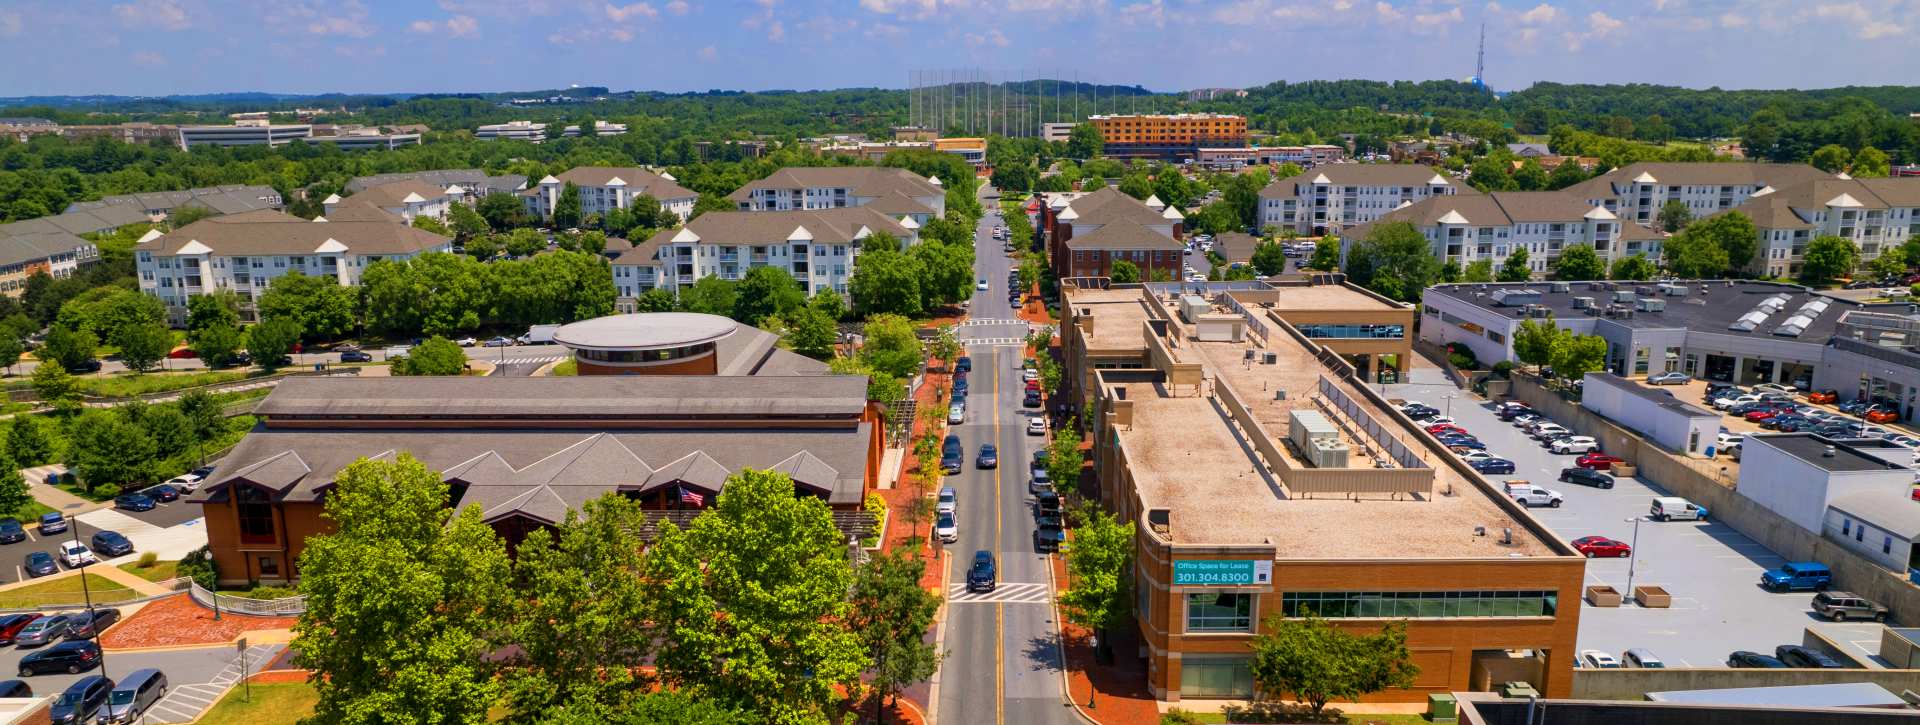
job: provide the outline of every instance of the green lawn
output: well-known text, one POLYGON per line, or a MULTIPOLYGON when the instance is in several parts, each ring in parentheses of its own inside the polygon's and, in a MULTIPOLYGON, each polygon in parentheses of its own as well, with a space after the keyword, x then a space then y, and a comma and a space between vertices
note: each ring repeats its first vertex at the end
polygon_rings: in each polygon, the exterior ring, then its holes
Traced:
POLYGON ((576 361, 572 359, 565 359, 556 364, 550 372, 551 376, 575 376, 578 374, 576 361))
POLYGON ((163 560, 156 562, 152 567, 142 567, 136 562, 122 564, 119 568, 149 581, 158 582, 169 580, 177 577, 178 561, 163 560))
POLYGON ((256 684, 250 686, 236 685, 197 722, 202 725, 291 725, 310 715, 317 702, 317 693, 311 685, 303 682, 256 684))
POLYGON ((75 379, 80 390, 89 395, 104 397, 118 397, 158 393, 205 385, 243 380, 254 375, 244 370, 183 373, 149 372, 144 374, 126 373, 115 373, 97 377, 79 377, 75 379))
POLYGON ((54 512, 55 509, 35 501, 28 501, 27 503, 10 514, 0 514, 0 518, 9 515, 22 522, 29 522, 38 519, 42 514, 54 512))
MULTIPOLYGON (((70 576, 16 589, 0 591, 0 609, 24 609, 58 605, 77 604, 84 601, 82 578, 70 576)), ((137 592, 116 582, 94 574, 85 574, 86 586, 90 588, 92 601, 96 603, 107 603, 124 601, 136 598, 137 592)))

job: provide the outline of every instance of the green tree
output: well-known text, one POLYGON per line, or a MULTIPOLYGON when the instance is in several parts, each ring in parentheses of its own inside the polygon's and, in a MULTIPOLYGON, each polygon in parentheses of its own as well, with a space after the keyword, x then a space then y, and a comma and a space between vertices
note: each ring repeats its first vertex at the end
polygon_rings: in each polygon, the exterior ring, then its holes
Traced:
POLYGON ((189 451, 196 441, 192 428, 192 423, 177 405, 160 404, 151 406, 140 418, 140 425, 154 445, 155 454, 162 459, 174 457, 189 451))
POLYGON ((203 390, 194 390, 183 394, 176 405, 188 421, 190 431, 196 440, 203 442, 211 440, 219 434, 223 425, 222 406, 212 395, 203 390))
POLYGON ((945 364, 950 365, 964 353, 964 347, 959 343, 953 325, 942 325, 936 329, 935 334, 924 346, 924 350, 933 357, 941 361, 945 364))
POLYGON ((73 421, 65 463, 80 477, 84 489, 90 492, 104 484, 117 484, 130 489, 136 484, 149 482, 155 450, 153 442, 142 428, 130 421, 122 411, 93 409, 86 411, 73 421))
POLYGON ((92 332, 85 330, 78 330, 65 326, 57 325, 50 329, 36 354, 41 359, 67 369, 78 369, 93 358, 98 341, 92 332))
POLYGON ((580 512, 570 511, 559 527, 535 529, 516 550, 510 640, 519 646, 517 655, 506 670, 508 701, 516 712, 531 722, 558 707, 596 705, 602 713, 616 711, 647 687, 639 673, 653 644, 640 620, 647 607, 639 575, 644 566, 645 543, 638 537, 647 517, 638 504, 614 492, 584 503, 580 512))
POLYGON ((901 379, 910 378, 919 370, 924 354, 912 321, 904 317, 890 314, 880 314, 869 318, 863 327, 864 341, 859 351, 860 359, 873 369, 901 379))
POLYGON ((1705 222, 1699 222, 1665 240, 1662 250, 1666 260, 1666 266, 1674 275, 1686 279, 1699 279, 1721 277, 1730 266, 1727 251, 1703 234, 1696 234, 1695 230, 1705 222))
POLYGON ((808 302, 808 306, 823 313, 832 320, 837 321, 845 317, 847 313, 847 305, 844 297, 832 289, 823 289, 815 294, 808 302))
POLYGON ((0 331, 0 369, 4 369, 10 374, 13 366, 19 362, 25 351, 24 343, 18 338, 4 331, 0 331))
POLYGON ((512 600, 510 567, 504 544, 481 519, 477 505, 449 512, 449 486, 432 470, 404 452, 392 461, 357 460, 334 477, 338 487, 325 498, 325 514, 333 523, 334 533, 309 537, 299 560, 300 588, 307 605, 294 627, 293 648, 300 652, 318 695, 313 717, 318 721, 370 725, 407 721, 483 723, 505 688, 486 659, 512 600))
POLYGON ((876 709, 905 687, 930 678, 937 668, 941 654, 923 637, 931 627, 941 599, 920 586, 919 581, 925 569, 925 562, 910 549, 899 547, 874 557, 855 568, 847 626, 859 639, 869 661, 876 709))
POLYGON ((35 367, 31 376, 33 389, 40 400, 56 405, 63 405, 78 401, 80 393, 77 382, 73 378, 62 366, 56 363, 44 363, 35 367))
POLYGON ((509 235, 504 246, 508 254, 515 257, 524 257, 533 255, 547 248, 548 242, 544 235, 533 228, 515 228, 509 235))
POLYGON ((1453 260, 1448 260, 1441 268, 1439 275, 1439 281, 1443 283, 1457 283, 1464 272, 1458 262, 1453 260))
POLYGON ((568 229, 580 226, 582 219, 580 192, 579 188, 572 182, 566 182, 559 195, 552 212, 552 223, 555 229, 568 229))
POLYGON ((1536 159, 1528 158, 1522 161, 1519 168, 1512 172, 1511 178, 1514 185, 1518 190, 1527 191, 1537 191, 1546 189, 1549 182, 1549 175, 1536 159))
POLYGON ((834 353, 834 345, 838 339, 838 332, 833 320, 825 313, 811 306, 805 306, 787 313, 787 341, 794 352, 821 360, 830 359, 834 353))
POLYGON ((1141 282, 1141 272, 1139 267, 1130 261, 1126 260, 1117 260, 1112 263, 1108 276, 1112 283, 1119 284, 1129 284, 1141 282))
POLYGON ((1084 464, 1084 455, 1080 450, 1081 439, 1077 430, 1070 424, 1055 431, 1054 439, 1047 447, 1046 469, 1053 484, 1062 490, 1070 492, 1076 490, 1084 464))
POLYGON ((1525 248, 1516 246, 1514 250, 1506 259, 1497 273, 1497 280, 1501 282, 1524 282, 1531 279, 1531 271, 1529 265, 1529 255, 1525 248))
POLYGON ((1263 622, 1263 631, 1252 638, 1252 674, 1260 692, 1274 699, 1286 694, 1309 705, 1316 717, 1330 700, 1340 699, 1358 702, 1359 697, 1391 688, 1411 687, 1419 671, 1406 644, 1406 626, 1404 621, 1389 622, 1378 634, 1358 634, 1336 627, 1310 613, 1303 617, 1288 618, 1277 613, 1263 622))
POLYGON ((444 222, 434 217, 422 214, 415 217, 410 224, 414 228, 445 237, 453 237, 453 232, 444 222))
POLYGON ((168 355, 173 345, 173 338, 167 327, 159 323, 146 323, 121 327, 112 342, 120 351, 120 358, 125 365, 137 373, 143 373, 168 355))
POLYGON ((795 496, 794 483, 787 475, 750 469, 729 477, 717 502, 683 530, 669 522, 661 525, 645 559, 643 580, 651 635, 659 646, 653 660, 665 685, 777 724, 820 721, 837 700, 836 687, 853 687, 867 663, 859 637, 844 626, 854 579, 845 544, 826 504, 814 496, 795 496))
POLYGON ((636 309, 640 312, 667 312, 677 309, 678 303, 671 291, 661 287, 655 287, 641 294, 636 300, 636 309))
POLYGON ((215 211, 209 208, 197 205, 189 205, 175 208, 168 215, 167 222, 172 229, 180 229, 196 222, 216 215, 215 211))
POLYGON ((21 519, 26 519, 28 514, 24 509, 34 501, 29 485, 20 471, 21 464, 0 455, 0 512, 21 519))
POLYGON ((1580 281, 1605 279, 1606 265, 1598 256, 1594 248, 1581 244, 1573 244, 1563 249, 1561 254, 1554 263, 1555 279, 1580 281))
POLYGON ((1092 123, 1079 123, 1070 129, 1069 136, 1064 148, 1064 155, 1068 158, 1083 161, 1099 157, 1103 151, 1104 144, 1101 132, 1092 123))
POLYGON ((1521 363, 1532 365, 1538 368, 1552 364, 1554 352, 1559 340, 1567 335, 1567 331, 1555 325, 1552 319, 1542 320, 1523 320, 1512 338, 1514 355, 1521 363))
POLYGON ((1119 191, 1135 199, 1144 200, 1155 193, 1152 182, 1144 171, 1136 171, 1123 177, 1117 187, 1119 191))
POLYGON ((1886 178, 1890 173, 1890 160, 1887 154, 1872 146, 1862 147, 1854 156, 1849 173, 1853 178, 1886 178))
POLYGON ((434 336, 408 350, 407 355, 394 361, 391 367, 392 374, 398 376, 450 376, 461 375, 465 369, 468 359, 463 348, 443 337, 434 336))
POLYGON ((716 275, 709 275, 700 279, 690 286, 683 289, 680 294, 680 305, 687 311, 730 317, 734 316, 738 298, 737 282, 722 279, 716 275))
POLYGON ((1556 339, 1553 351, 1552 364, 1555 375, 1571 381, 1581 381, 1587 373, 1603 368, 1607 348, 1605 339, 1596 335, 1584 335, 1564 334, 1556 339))
POLYGON ((1517 185, 1509 172, 1505 162, 1489 157, 1482 157, 1472 163, 1467 181, 1471 186, 1484 192, 1509 191, 1517 189, 1517 185))
POLYGON ((856 310, 865 315, 890 314, 917 316, 924 311, 925 298, 922 293, 921 285, 925 277, 920 260, 890 249, 880 248, 862 252, 856 264, 848 287, 856 310))
POLYGON ((1884 248, 1880 255, 1876 257, 1867 264, 1867 269, 1877 277, 1884 278, 1898 275, 1906 271, 1909 265, 1902 248, 1898 247, 1884 248))
POLYGON ((1689 223, 1685 228, 1686 234, 1719 247, 1724 251, 1728 262, 1727 269, 1745 269, 1756 259, 1760 237, 1757 227, 1747 215, 1737 210, 1689 223))
POLYGON ((1831 173, 1839 172, 1845 169, 1850 160, 1851 155, 1846 148, 1836 144, 1827 144, 1814 151, 1809 158, 1808 163, 1824 171, 1831 173))
POLYGON ((358 295, 354 289, 340 284, 331 276, 307 276, 296 269, 273 280, 258 302, 261 319, 284 318, 298 322, 308 340, 333 340, 350 333, 355 327, 358 317, 358 295))
POLYGON ((1273 276, 1285 272, 1287 264, 1287 259, 1284 248, 1278 243, 1269 241, 1256 244, 1251 256, 1251 265, 1263 276, 1273 276))
POLYGON ((499 255, 505 246, 503 237, 498 234, 486 233, 471 238, 465 241, 463 248, 465 254, 481 261, 489 260, 499 255))
POLYGON ((18 415, 13 418, 6 437, 6 456, 17 466, 33 467, 45 464, 53 459, 53 446, 43 418, 35 415, 18 415))
POLYGON ((247 351, 257 365, 269 370, 275 369, 284 364, 282 360, 289 355, 302 332, 298 321, 284 318, 269 318, 251 327, 247 335, 247 351))
POLYGON ((1103 651, 1103 659, 1111 656, 1108 631, 1132 622, 1134 529, 1131 523, 1122 521, 1092 502, 1084 502, 1075 512, 1074 518, 1078 523, 1072 533, 1072 546, 1065 552, 1069 587, 1058 595, 1062 616, 1068 621, 1094 631, 1103 651))
POLYGON ((752 325, 759 325, 763 319, 770 317, 782 317, 803 306, 806 300, 804 291, 790 273, 781 268, 770 266, 761 266, 750 268, 736 288, 736 300, 731 314, 736 320, 752 325))
POLYGON ((1692 214, 1686 203, 1679 199, 1669 199, 1663 204, 1658 213, 1657 224, 1663 231, 1670 233, 1677 233, 1687 226, 1692 220, 1692 214))
POLYGON ((1337 268, 1340 262, 1340 243, 1338 239, 1329 237, 1321 239, 1316 243, 1314 251, 1307 263, 1308 268, 1324 271, 1331 271, 1337 268))
POLYGON ((475 210, 494 231, 505 231, 529 223, 524 204, 518 196, 506 193, 495 193, 483 197, 475 204, 475 210))
POLYGON ((221 289, 211 293, 190 296, 188 300, 188 310, 187 329, 190 333, 221 324, 236 327, 240 324, 238 295, 231 290, 221 289))
POLYGON ((955 304, 970 297, 974 288, 974 254, 971 244, 951 244, 940 242, 924 242, 909 250, 908 255, 917 262, 922 275, 920 290, 932 303, 948 305, 955 304))
POLYGON ((1484 283, 1494 281, 1494 271, 1491 259, 1483 258, 1470 263, 1462 270, 1461 281, 1471 283, 1484 283))
POLYGON ((1632 256, 1617 260, 1612 265, 1611 279, 1617 280, 1650 281, 1658 271, 1656 265, 1643 254, 1636 254, 1632 256))
POLYGON ((1851 240, 1835 236, 1824 235, 1815 238, 1807 244, 1800 276, 1802 283, 1812 286, 1825 286, 1837 278, 1848 274, 1855 268, 1859 255, 1859 249, 1851 240))
POLYGON ((244 334, 232 325, 220 324, 200 329, 190 334, 188 344, 198 358, 210 367, 219 367, 225 365, 244 344, 244 334))
POLYGON ((488 234, 490 230, 488 222, 473 208, 465 204, 452 204, 449 208, 449 223, 451 230, 459 241, 466 243, 477 237, 488 234))
POLYGON ((1549 174, 1545 188, 1549 190, 1560 190, 1586 180, 1588 176, 1584 169, 1573 159, 1566 159, 1549 174))
POLYGON ((1353 246, 1348 252, 1346 270, 1354 282, 1385 295, 1407 301, 1418 301, 1423 290, 1437 278, 1441 264, 1433 255, 1428 241, 1412 225, 1405 222, 1391 222, 1375 226, 1366 238, 1353 246))

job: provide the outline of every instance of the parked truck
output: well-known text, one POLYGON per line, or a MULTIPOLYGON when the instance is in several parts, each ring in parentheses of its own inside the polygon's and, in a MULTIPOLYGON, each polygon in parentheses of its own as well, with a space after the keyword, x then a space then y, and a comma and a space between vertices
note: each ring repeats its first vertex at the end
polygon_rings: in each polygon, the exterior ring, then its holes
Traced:
POLYGON ((532 325, 527 333, 517 338, 517 342, 522 345, 534 345, 549 344, 553 342, 555 333, 561 326, 557 324, 532 325))
POLYGON ((1563 503, 1563 497, 1559 492, 1536 486, 1527 481, 1517 480, 1506 481, 1506 490, 1507 494, 1522 505, 1527 507, 1542 506, 1557 508, 1563 503))

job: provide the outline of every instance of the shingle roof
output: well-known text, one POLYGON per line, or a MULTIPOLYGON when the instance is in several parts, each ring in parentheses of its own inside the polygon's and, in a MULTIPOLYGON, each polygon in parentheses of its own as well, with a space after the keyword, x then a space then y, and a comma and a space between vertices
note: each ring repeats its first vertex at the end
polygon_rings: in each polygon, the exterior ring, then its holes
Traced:
POLYGON ((881 197, 897 190, 908 197, 944 197, 944 190, 922 177, 908 170, 888 167, 787 167, 776 171, 768 177, 748 183, 728 196, 730 200, 738 202, 748 201, 755 190, 766 189, 847 188, 852 196, 881 197))
POLYGON ((450 239, 394 221, 307 221, 278 211, 262 210, 201 220, 139 245, 138 249, 165 255, 177 254, 184 247, 196 242, 219 255, 311 255, 332 240, 354 254, 412 254, 450 243, 450 239))
POLYGON ((420 201, 431 201, 446 196, 444 188, 418 180, 402 180, 368 188, 345 199, 343 203, 359 203, 385 208, 399 207, 404 205, 409 197, 417 195, 420 201))
POLYGON ((1823 210, 1835 202, 1865 210, 1883 210, 1893 207, 1920 207, 1920 178, 1887 178, 1883 179, 1819 179, 1777 188, 1766 194, 1751 197, 1735 209, 1750 217, 1758 227, 1772 229, 1809 229, 1814 225, 1794 210, 1823 210))
POLYGON ((201 206, 225 213, 235 213, 264 208, 277 208, 280 193, 270 186, 237 184, 194 188, 185 190, 136 193, 110 196, 97 200, 70 204, 66 211, 89 211, 112 206, 129 206, 143 210, 153 209, 168 210, 184 205, 191 201, 202 200, 201 206))
POLYGON ((828 209, 760 212, 726 211, 707 212, 695 218, 683 228, 660 230, 645 244, 654 248, 678 238, 703 244, 762 244, 785 243, 800 229, 816 243, 847 244, 864 237, 863 230, 872 233, 884 232, 903 240, 913 235, 893 217, 867 207, 861 206, 828 209))
POLYGON ((1151 250, 1184 251, 1184 245, 1131 219, 1123 219, 1104 224, 1084 236, 1075 236, 1065 241, 1066 246, 1073 250, 1151 250))
POLYGON ((1908 207, 1920 207, 1920 177, 1902 177, 1896 178, 1862 179, 1857 182, 1866 187, 1883 202, 1891 206, 1908 207))
POLYGON ((1118 221, 1129 220, 1144 226, 1168 225, 1172 222, 1143 202, 1124 193, 1113 187, 1104 187, 1098 190, 1073 199, 1066 206, 1075 213, 1071 221, 1076 225, 1108 225, 1118 221))
POLYGON ((1804 164, 1749 163, 1739 162, 1639 162, 1622 167, 1571 186, 1563 190, 1583 199, 1604 198, 1618 196, 1614 184, 1626 185, 1643 175, 1651 177, 1658 185, 1772 186, 1778 188, 1813 180, 1834 178, 1834 175, 1804 164))
POLYGON ((606 186, 617 179, 632 193, 649 195, 658 200, 692 198, 697 194, 649 170, 632 167, 576 167, 554 177, 563 183, 570 182, 578 186, 606 186))
POLYGON ((696 416, 857 416, 865 409, 866 381, 860 376, 766 377, 690 376, 589 376, 581 377, 472 378, 464 377, 365 378, 288 378, 255 408, 261 416, 349 416, 466 418, 479 417, 494 419, 572 417, 606 420, 696 416))
POLYGON ((934 214, 933 210, 924 204, 914 200, 898 190, 893 190, 864 205, 873 210, 892 215, 934 214))
POLYGON ((499 192, 503 193, 515 191, 524 186, 527 180, 525 176, 517 175, 489 176, 479 169, 440 170, 381 174, 354 178, 347 183, 345 190, 350 194, 356 194, 366 189, 397 181, 417 180, 444 188, 449 185, 458 184, 477 196, 499 192))
POLYGON ((1232 263, 1249 264, 1254 250, 1262 240, 1243 232, 1231 231, 1215 235, 1213 239, 1213 250, 1232 263))
MULTIPOLYGON (((1376 224, 1403 221, 1422 227, 1438 224, 1444 218, 1449 218, 1448 223, 1462 223, 1474 226, 1505 226, 1518 223, 1584 223, 1595 208, 1580 197, 1559 192, 1495 192, 1488 194, 1461 194, 1433 196, 1388 212, 1368 224, 1349 230, 1349 235, 1362 236, 1376 224)), ((1659 233, 1632 222, 1619 219, 1623 239, 1660 239, 1659 233)))

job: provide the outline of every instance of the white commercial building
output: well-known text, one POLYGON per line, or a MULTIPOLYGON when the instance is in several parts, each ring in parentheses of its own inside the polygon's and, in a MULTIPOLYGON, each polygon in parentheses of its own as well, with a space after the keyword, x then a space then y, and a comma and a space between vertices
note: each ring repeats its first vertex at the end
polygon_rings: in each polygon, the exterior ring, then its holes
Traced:
POLYGON ((1274 181, 1260 192, 1260 216, 1262 225, 1294 230, 1303 235, 1319 236, 1373 221, 1404 204, 1417 202, 1434 196, 1479 193, 1470 187, 1427 166, 1402 164, 1329 164, 1286 179, 1274 181))
POLYGON ((1914 502, 1907 487, 1877 486, 1872 488, 1834 497, 1826 511, 1823 534, 1828 538, 1890 570, 1910 578, 1920 572, 1920 561, 1915 558, 1914 540, 1920 539, 1920 502, 1914 502))
POLYGON ((1584 376, 1581 403, 1583 407, 1639 433, 1644 437, 1674 452, 1703 455, 1715 442, 1722 414, 1680 401, 1666 391, 1646 387, 1611 373, 1591 372, 1584 376))
POLYGON ((497 139, 520 140, 538 143, 546 139, 546 125, 523 120, 497 124, 481 125, 475 131, 475 138, 480 139, 497 139))
POLYGON ((236 146, 263 145, 277 147, 296 140, 312 139, 312 125, 275 125, 263 123, 248 123, 229 126, 183 126, 179 129, 181 149, 190 149, 197 146, 236 146))
POLYGON ((623 304, 656 287, 678 290, 711 275, 726 280, 739 280, 753 267, 774 266, 792 275, 809 295, 829 289, 846 295, 861 241, 877 233, 889 234, 909 246, 918 242, 918 224, 905 217, 895 218, 863 206, 831 209, 772 212, 707 212, 678 229, 665 229, 621 254, 612 264, 617 295, 623 304))
POLYGON ((595 214, 604 215, 613 210, 628 208, 641 196, 650 196, 667 210, 676 214, 683 220, 691 215, 698 193, 678 185, 671 175, 633 167, 576 167, 556 176, 543 177, 535 186, 519 192, 529 214, 538 219, 550 218, 566 185, 570 183, 579 189, 582 217, 595 214))
POLYGON ((1742 441, 1738 493, 1815 534, 1823 533, 1829 505, 1857 494, 1891 490, 1904 494, 1912 485, 1912 471, 1867 453, 1855 446, 1869 441, 1837 441, 1809 433, 1747 435, 1742 441))

